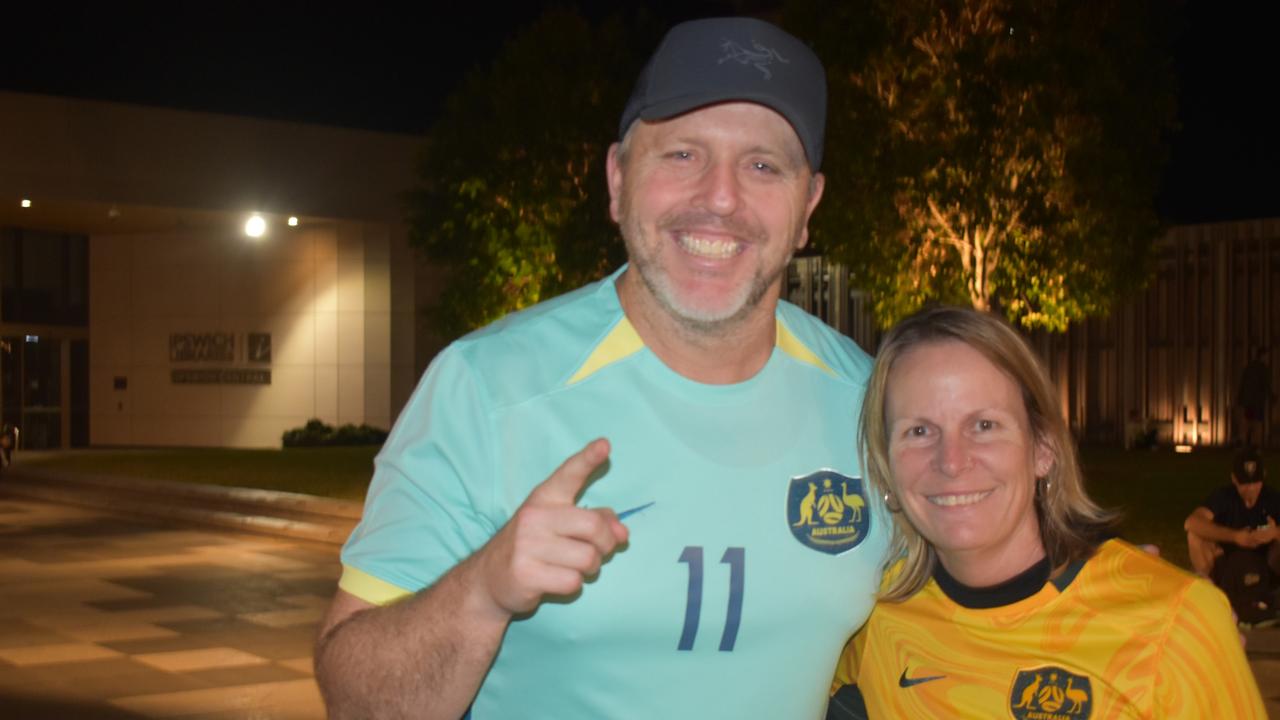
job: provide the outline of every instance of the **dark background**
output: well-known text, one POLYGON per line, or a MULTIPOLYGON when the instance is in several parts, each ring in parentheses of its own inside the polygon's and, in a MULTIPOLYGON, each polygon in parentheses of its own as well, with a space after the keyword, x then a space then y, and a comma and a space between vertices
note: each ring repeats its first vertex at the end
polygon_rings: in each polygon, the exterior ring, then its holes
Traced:
MULTIPOLYGON (((534 0, 511 5, 457 2, 453 8, 405 10, 404 6, 278 2, 97 3, 83 6, 6 7, 0 20, 0 89, 98 99, 377 130, 419 134, 429 128, 446 98, 468 71, 485 65, 517 30, 537 17, 545 3, 534 0)), ((1173 56, 1178 79, 1180 131, 1173 138, 1158 207, 1166 222, 1184 223, 1280 216, 1280 121, 1271 101, 1280 85, 1280 55, 1275 38, 1280 12, 1272 2, 1169 2, 1169 11, 1182 18, 1173 56)), ((770 4, 743 0, 736 2, 578 2, 579 10, 595 20, 618 8, 633 11, 642 5, 658 19, 670 22, 770 4)))

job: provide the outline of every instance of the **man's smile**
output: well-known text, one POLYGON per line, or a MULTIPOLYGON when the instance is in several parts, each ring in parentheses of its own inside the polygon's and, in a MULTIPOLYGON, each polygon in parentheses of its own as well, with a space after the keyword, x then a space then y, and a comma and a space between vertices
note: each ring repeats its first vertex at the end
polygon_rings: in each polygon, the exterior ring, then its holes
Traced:
POLYGON ((741 253, 745 248, 745 243, 731 238, 699 235, 685 232, 677 232, 674 236, 679 247, 687 253, 696 257, 714 259, 726 259, 741 253))

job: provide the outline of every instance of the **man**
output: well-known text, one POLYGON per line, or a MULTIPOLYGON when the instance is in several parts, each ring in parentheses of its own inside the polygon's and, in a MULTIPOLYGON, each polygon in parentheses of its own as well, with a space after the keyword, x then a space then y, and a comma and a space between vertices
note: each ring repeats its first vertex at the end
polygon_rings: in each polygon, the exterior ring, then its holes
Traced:
POLYGON ((855 452, 859 404, 870 362, 851 341, 778 298, 788 260, 807 240, 807 222, 822 195, 821 159, 826 105, 825 72, 815 55, 796 38, 761 20, 730 18, 684 23, 670 30, 648 63, 625 110, 606 164, 613 217, 621 229, 631 262, 611 277, 500 321, 451 345, 434 361, 380 453, 363 520, 343 550, 344 575, 316 647, 317 677, 333 717, 544 718, 819 717, 838 652, 871 610, 888 546, 888 519, 879 503, 866 497, 855 452))
POLYGON ((1254 351, 1253 357, 1242 371, 1237 391, 1236 402, 1242 416, 1243 444, 1249 445, 1264 440, 1265 421, 1269 407, 1274 401, 1274 395, 1271 390, 1271 372, 1266 363, 1268 351, 1266 347, 1257 347, 1254 351), (1253 438, 1257 430, 1257 439, 1253 438))
POLYGON ((1264 469, 1257 449, 1247 446, 1235 454, 1233 461, 1231 484, 1218 487, 1187 518, 1184 527, 1187 532, 1190 560, 1196 572, 1211 579, 1225 591, 1241 621, 1254 622, 1275 616, 1270 597, 1268 577, 1280 572, 1280 543, 1275 542, 1280 536, 1280 495, 1263 484, 1264 469))

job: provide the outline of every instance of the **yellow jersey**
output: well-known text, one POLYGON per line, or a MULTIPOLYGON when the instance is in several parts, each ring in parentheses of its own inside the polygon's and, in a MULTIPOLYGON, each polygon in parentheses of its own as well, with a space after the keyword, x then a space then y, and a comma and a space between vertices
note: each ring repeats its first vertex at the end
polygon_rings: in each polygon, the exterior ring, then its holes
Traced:
POLYGON ((879 602, 866 625, 849 642, 837 668, 828 718, 1014 718, 1018 720, 1074 720, 1112 718, 1267 718, 1266 711, 1245 656, 1225 596, 1210 583, 1117 539, 1103 543, 1094 556, 1046 582, 1047 568, 992 589, 970 590, 940 571, 920 592, 902 603, 879 602))

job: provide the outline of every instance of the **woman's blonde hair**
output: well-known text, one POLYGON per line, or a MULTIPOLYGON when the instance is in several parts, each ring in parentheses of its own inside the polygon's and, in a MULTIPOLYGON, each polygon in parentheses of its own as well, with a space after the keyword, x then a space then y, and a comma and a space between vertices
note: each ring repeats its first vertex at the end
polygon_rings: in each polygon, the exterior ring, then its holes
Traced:
MULTIPOLYGON (((913 348, 935 342, 958 341, 978 351, 1019 386, 1034 440, 1049 448, 1054 461, 1049 471, 1036 481, 1035 503, 1041 536, 1051 569, 1088 557, 1112 529, 1116 516, 1095 504, 1085 492, 1073 438, 1055 400, 1054 388, 1043 367, 1022 337, 997 317, 968 308, 941 306, 925 309, 902 321, 885 335, 877 354, 864 399, 861 416, 860 449, 870 488, 893 505, 889 450, 889 440, 885 417, 888 379, 895 362, 913 348)), ((886 600, 904 600, 922 588, 932 575, 937 558, 933 546, 916 531, 899 508, 893 508, 896 528, 890 558, 903 560, 902 566, 880 594, 886 600)))

